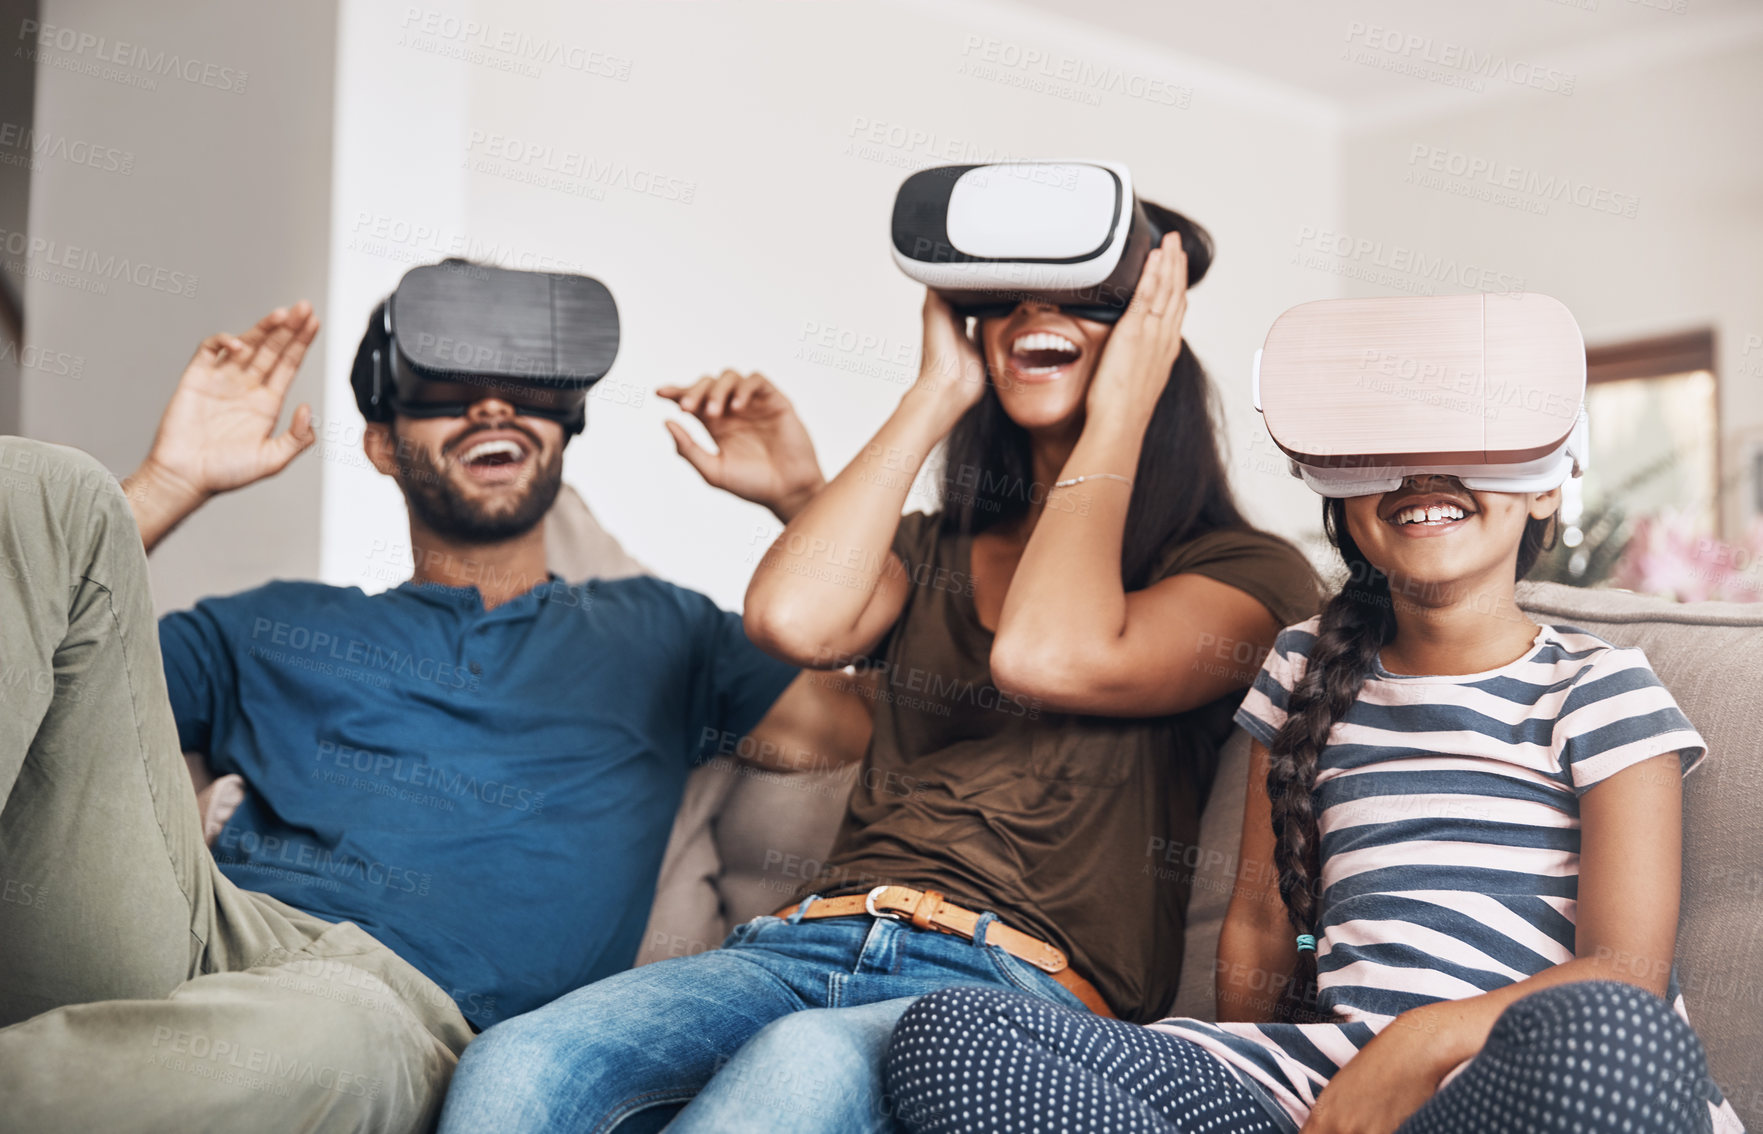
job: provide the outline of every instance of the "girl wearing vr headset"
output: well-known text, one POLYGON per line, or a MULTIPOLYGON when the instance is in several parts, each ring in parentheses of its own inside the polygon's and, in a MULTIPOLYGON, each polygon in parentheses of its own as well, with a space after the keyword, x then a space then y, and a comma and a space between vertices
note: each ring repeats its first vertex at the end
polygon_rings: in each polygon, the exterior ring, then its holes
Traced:
POLYGON ((1218 948, 1217 1024, 1181 1019, 1134 1028, 995 989, 953 989, 923 999, 905 1014, 889 1046, 887 1082, 903 1124, 922 1133, 1069 1130, 1449 1134, 1622 1131, 1645 1134, 1741 1129, 1709 1078, 1701 1046, 1682 1013, 1671 962, 1679 904, 1681 780, 1706 747, 1637 649, 1617 648, 1573 627, 1534 625, 1518 606, 1514 588, 1548 544, 1561 491, 1472 491, 1456 476, 1412 475, 1387 491, 1325 500, 1324 527, 1347 567, 1347 582, 1318 617, 1283 631, 1236 718, 1254 740, 1237 881, 1218 948))
MULTIPOLYGON (((1191 846, 1232 711, 1281 625, 1316 609, 1315 574, 1294 547, 1247 526, 1232 501, 1213 430, 1209 383, 1181 336, 1187 288, 1210 264, 1210 238, 1184 217, 1158 209, 1163 244, 1148 255, 1125 310, 1072 312, 1032 299, 981 313, 975 334, 938 294, 926 296, 921 374, 870 444, 793 518, 755 570, 744 609, 749 636, 772 653, 813 669, 854 668, 873 683, 874 737, 826 863, 779 867, 789 880, 781 910, 738 927, 722 948, 621 973, 485 1035, 461 1070, 510 1101, 497 1129, 549 1129, 565 1113, 570 1129, 656 1129, 690 1100, 669 1130, 873 1130, 887 1126, 880 1060, 894 1023, 913 997, 958 984, 1023 989, 1052 1005, 1152 1020, 1175 993, 1190 875, 1161 865, 1160 848, 1191 846), (901 515, 917 472, 945 439, 941 513, 901 515), (541 1099, 517 1106, 511 1090, 541 1099)), ((786 401, 762 379, 725 374, 688 390, 661 390, 706 423, 722 455, 700 451, 676 430, 681 450, 712 483, 739 492, 789 479, 786 431, 756 424, 788 417, 786 401), (737 469, 759 433, 772 451, 737 469)))

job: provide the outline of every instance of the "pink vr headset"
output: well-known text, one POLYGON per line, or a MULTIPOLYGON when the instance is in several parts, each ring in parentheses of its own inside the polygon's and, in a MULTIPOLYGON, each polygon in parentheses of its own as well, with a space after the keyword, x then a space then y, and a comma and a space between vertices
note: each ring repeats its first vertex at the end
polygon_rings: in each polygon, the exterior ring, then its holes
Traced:
POLYGON ((1292 472, 1318 493, 1330 498, 1378 494, 1398 488, 1407 475, 1455 475, 1470 490, 1520 493, 1547 491, 1584 472, 1588 453, 1584 404, 1586 367, 1583 337, 1571 313, 1559 301, 1538 293, 1325 300, 1300 304, 1279 315, 1254 359, 1253 398, 1276 445, 1290 458, 1292 472))

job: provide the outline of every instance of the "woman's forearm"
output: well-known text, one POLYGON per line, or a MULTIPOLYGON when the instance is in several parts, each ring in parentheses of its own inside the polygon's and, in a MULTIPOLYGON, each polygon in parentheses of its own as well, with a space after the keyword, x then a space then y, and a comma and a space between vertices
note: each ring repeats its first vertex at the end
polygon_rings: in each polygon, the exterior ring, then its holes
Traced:
POLYGON ((928 453, 953 425, 949 408, 917 387, 909 391, 885 424, 850 464, 795 515, 761 560, 749 583, 744 606, 748 634, 762 645, 803 665, 836 665, 869 643, 856 640, 863 634, 860 622, 891 559, 891 547, 908 493, 928 453))
POLYGON ((1121 557, 1132 486, 1112 477, 1134 477, 1148 415, 1121 414, 1090 418, 1058 479, 1092 477, 1076 485, 1048 490, 1047 500, 1013 577, 1000 617, 994 654, 1019 658, 1024 668, 1041 669, 1056 663, 1085 668, 1085 659, 1116 644, 1126 629, 1127 609, 1121 557))

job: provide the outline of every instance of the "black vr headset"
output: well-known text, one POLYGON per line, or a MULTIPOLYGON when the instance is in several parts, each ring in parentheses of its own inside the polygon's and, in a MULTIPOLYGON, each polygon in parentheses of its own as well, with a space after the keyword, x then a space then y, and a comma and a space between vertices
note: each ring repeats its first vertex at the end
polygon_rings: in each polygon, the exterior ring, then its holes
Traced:
POLYGON ((1178 232, 1188 259, 1188 286, 1202 279, 1212 259, 1212 239, 1204 229, 1181 214, 1135 197, 1130 170, 1117 162, 1020 162, 933 167, 911 174, 898 191, 891 222, 894 261, 910 277, 940 294, 959 314, 980 319, 1003 316, 1024 300, 1053 304, 1075 317, 1113 323, 1125 312, 1149 252, 1170 232, 1178 232))
POLYGON ((388 422, 396 413, 412 417, 463 416, 474 402, 492 394, 511 403, 519 413, 559 421, 571 436, 584 428, 587 390, 607 373, 619 349, 619 322, 616 304, 609 290, 595 278, 579 275, 510 270, 452 259, 407 271, 393 294, 375 308, 353 364, 351 382, 359 410, 369 422, 388 422))

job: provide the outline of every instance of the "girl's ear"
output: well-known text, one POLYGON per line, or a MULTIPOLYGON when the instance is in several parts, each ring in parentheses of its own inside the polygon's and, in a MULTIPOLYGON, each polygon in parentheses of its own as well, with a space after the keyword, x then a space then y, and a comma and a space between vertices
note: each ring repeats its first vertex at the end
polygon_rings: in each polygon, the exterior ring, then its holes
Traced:
POLYGON ((1535 519, 1544 519, 1556 513, 1561 505, 1561 489, 1557 487, 1546 492, 1533 495, 1529 511, 1530 516, 1535 519))

